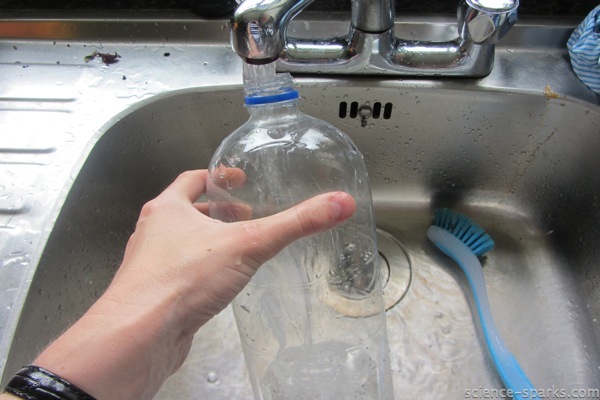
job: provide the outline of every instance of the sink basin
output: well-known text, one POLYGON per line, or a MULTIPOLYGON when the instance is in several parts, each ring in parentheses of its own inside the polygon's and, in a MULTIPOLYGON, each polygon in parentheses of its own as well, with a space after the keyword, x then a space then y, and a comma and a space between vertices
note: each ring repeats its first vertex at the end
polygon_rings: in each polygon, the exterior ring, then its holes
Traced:
MULTIPOLYGON (((395 398, 462 398, 477 390, 502 388, 473 318, 468 286, 458 267, 429 243, 425 235, 435 207, 450 207, 476 220, 496 240, 496 248, 482 259, 492 310, 506 342, 537 388, 575 390, 600 387, 600 246, 600 188, 595 177, 600 169, 600 107, 551 95, 479 89, 467 83, 444 86, 376 79, 332 80, 308 77, 297 79, 303 99, 299 105, 306 113, 329 121, 348 133, 365 156, 372 184, 376 216, 380 234, 396 243, 401 252, 387 255, 389 245, 380 248, 390 276, 386 294, 394 289, 394 268, 403 268, 403 291, 387 311, 395 398)), ((104 290, 118 266, 142 204, 159 193, 182 170, 206 167, 220 140, 247 119, 239 86, 173 91, 142 102, 107 123, 74 182, 46 246, 26 300, 5 368, 12 372, 31 358, 86 310, 104 290)), ((251 392, 233 317, 229 307, 199 331, 188 361, 166 384, 157 399, 251 399, 251 392)))

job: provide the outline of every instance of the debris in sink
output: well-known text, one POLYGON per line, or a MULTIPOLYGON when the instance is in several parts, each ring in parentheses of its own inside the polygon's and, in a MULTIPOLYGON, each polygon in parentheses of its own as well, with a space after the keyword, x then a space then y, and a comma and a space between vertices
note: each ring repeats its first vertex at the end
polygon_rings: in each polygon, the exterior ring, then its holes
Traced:
POLYGON ((548 98, 559 98, 559 94, 555 92, 554 93, 550 86, 551 85, 546 85, 546 87, 544 89, 544 95, 548 98))
POLYGON ((100 58, 105 65, 110 65, 119 62, 119 58, 121 58, 121 57, 116 51, 114 54, 98 52, 99 51, 94 51, 93 53, 89 55, 84 57, 84 61, 87 63, 97 58, 100 58))

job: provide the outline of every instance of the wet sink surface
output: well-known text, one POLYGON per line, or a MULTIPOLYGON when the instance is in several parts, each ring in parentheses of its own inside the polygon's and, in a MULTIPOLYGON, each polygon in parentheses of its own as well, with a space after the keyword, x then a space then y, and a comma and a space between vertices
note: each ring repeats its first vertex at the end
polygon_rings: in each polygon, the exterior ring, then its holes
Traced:
MULTIPOLYGON (((365 156, 371 179, 378 227, 399 242, 413 273, 408 290, 400 302, 387 312, 396 398, 465 398, 466 390, 503 387, 482 345, 483 339, 472 319, 466 282, 455 265, 428 242, 425 235, 434 207, 451 207, 471 217, 488 231, 498 245, 483 261, 492 309, 505 340, 537 388, 588 389, 600 386, 600 271, 597 267, 600 235, 600 190, 594 176, 600 168, 600 111, 594 106, 538 95, 476 90, 471 91, 420 87, 408 88, 386 80, 333 81, 300 79, 303 111, 331 122, 349 134, 365 156), (378 103, 392 111, 364 119, 350 117, 354 101, 368 115, 378 103)), ((79 316, 101 294, 115 271, 142 204, 159 193, 182 170, 205 167, 219 142, 246 119, 239 86, 215 91, 189 90, 169 93, 142 103, 107 126, 75 181, 47 245, 33 280, 5 369, 13 372, 79 316)), ((252 398, 232 312, 229 308, 199 331, 189 359, 181 370, 171 378, 157 398, 210 399, 252 398)))

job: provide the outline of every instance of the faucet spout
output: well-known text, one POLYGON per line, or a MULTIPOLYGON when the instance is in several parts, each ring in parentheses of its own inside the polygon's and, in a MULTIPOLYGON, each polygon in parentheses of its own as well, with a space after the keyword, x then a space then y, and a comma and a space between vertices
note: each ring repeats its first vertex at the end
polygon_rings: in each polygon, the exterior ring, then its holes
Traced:
POLYGON ((245 0, 236 10, 231 20, 231 43, 234 51, 248 63, 253 64, 266 64, 277 60, 285 47, 286 43, 286 30, 290 20, 315 0, 245 0))

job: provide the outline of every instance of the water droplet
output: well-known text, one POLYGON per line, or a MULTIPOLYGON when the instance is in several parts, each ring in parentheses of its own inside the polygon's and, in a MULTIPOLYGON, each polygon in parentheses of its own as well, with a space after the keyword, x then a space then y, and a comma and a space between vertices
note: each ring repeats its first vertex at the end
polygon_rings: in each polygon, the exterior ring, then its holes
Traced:
POLYGON ((214 372, 213 373, 212 371, 208 373, 207 378, 207 382, 212 383, 217 383, 218 379, 218 375, 214 372))

